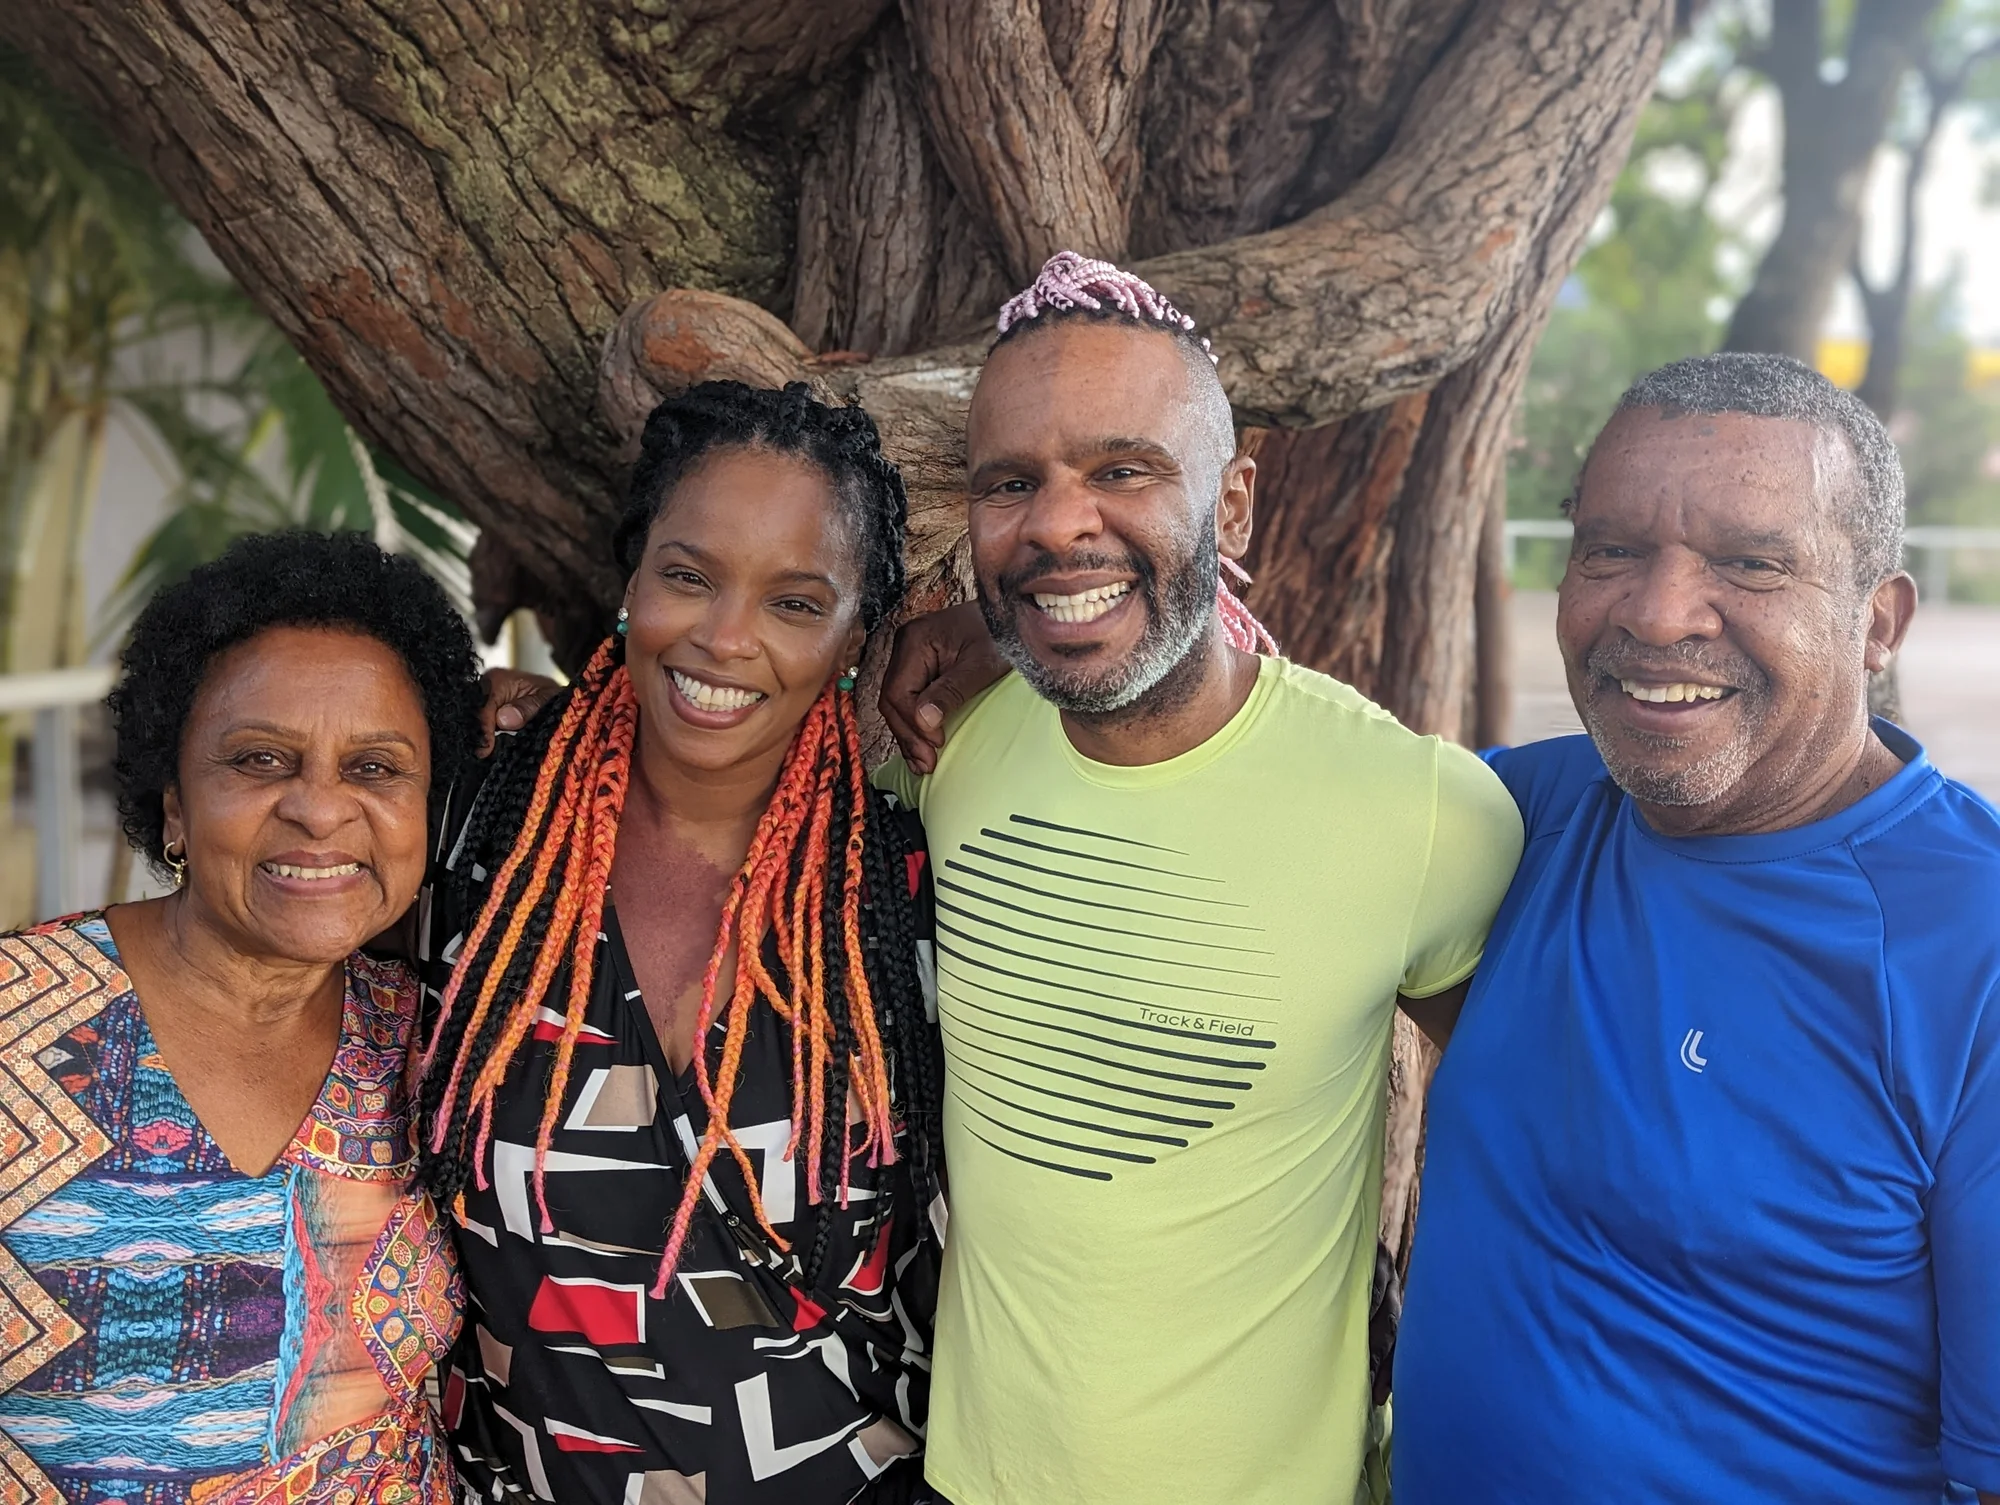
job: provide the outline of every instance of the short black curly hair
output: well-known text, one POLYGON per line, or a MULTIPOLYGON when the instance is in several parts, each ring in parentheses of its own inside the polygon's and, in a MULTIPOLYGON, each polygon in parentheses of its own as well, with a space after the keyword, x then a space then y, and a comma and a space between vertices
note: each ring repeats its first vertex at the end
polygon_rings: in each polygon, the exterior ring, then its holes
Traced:
POLYGON ((440 585, 413 560, 384 552, 367 534, 285 531, 238 539, 221 557, 158 592, 139 615, 122 657, 122 677, 107 699, 116 732, 114 771, 122 827, 131 844, 164 872, 164 792, 177 783, 183 734, 197 696, 215 657, 273 627, 343 628, 378 640, 401 657, 421 695, 430 734, 433 808, 441 803, 460 764, 478 749, 484 694, 480 664, 468 627, 440 585))
POLYGON ((755 447, 798 457, 818 467, 831 481, 856 538, 862 577, 859 619, 871 631, 900 603, 905 589, 904 541, 908 503, 899 471, 882 453, 879 433, 871 417, 859 405, 831 406, 815 399, 806 383, 794 382, 781 389, 752 387, 735 381, 705 382, 661 402, 648 417, 631 481, 627 507, 614 534, 614 552, 628 576, 639 566, 648 533, 677 485, 710 451, 729 446, 755 447))

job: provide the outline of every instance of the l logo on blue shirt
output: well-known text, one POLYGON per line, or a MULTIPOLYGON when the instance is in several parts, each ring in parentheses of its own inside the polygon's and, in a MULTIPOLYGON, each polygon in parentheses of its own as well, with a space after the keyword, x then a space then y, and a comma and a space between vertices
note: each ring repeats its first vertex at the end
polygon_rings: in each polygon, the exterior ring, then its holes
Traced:
POLYGON ((1708 1059, 1700 1053, 1704 1031, 1691 1029, 1684 1038, 1679 1053, 1681 1063, 1692 1072, 1699 1074, 1703 1073, 1708 1059))

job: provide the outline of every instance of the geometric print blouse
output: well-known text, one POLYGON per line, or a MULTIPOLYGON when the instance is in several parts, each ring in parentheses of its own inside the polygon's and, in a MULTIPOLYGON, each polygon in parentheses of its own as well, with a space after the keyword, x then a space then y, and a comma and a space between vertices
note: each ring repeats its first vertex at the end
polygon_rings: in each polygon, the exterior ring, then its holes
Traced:
MULTIPOLYGON (((545 1009, 498 1092, 480 1181, 464 1190, 455 1222, 469 1292, 466 1331, 448 1365, 443 1407, 468 1498, 532 1505, 821 1505, 909 1498, 925 1423, 941 1249, 912 1185, 910 1128, 900 1100, 891 1102, 898 1158, 885 1167, 854 1161, 848 1206, 809 1207, 802 1157, 788 1156, 792 1061, 789 1028, 763 1003, 751 1014, 731 1116, 773 1226, 795 1246, 784 1254, 758 1228, 751 1189, 734 1157, 718 1154, 708 1172, 679 1266, 665 1295, 652 1294, 666 1238, 707 1120, 692 1066, 676 1073, 663 1053, 623 945, 616 909, 607 902, 570 1083, 546 1161, 550 1229, 540 1228, 529 1190, 546 1084, 562 1029, 561 1001, 545 1009), (816 1279, 800 1263, 825 1219, 827 1241, 816 1279)), ((441 882, 431 892, 420 950, 429 990, 445 988, 468 921, 441 882)), ((920 858, 906 874, 918 912, 918 977, 930 977, 931 882, 920 858)), ((917 853, 923 837, 913 812, 897 812, 917 853)), ((703 1046, 719 1071, 723 1020, 703 1046)), ((468 781, 452 801, 461 810, 475 792, 468 781)))
POLYGON ((196 1117, 166 1068, 103 919, 91 915, 0 938, 0 1501, 243 1505, 448 1505, 455 1483, 425 1389, 461 1322, 462 1290, 449 1241, 428 1198, 409 1185, 415 1161, 405 1071, 418 994, 407 968, 356 956, 349 961, 340 1041, 324 1087, 287 1150, 264 1176, 238 1172, 196 1117))

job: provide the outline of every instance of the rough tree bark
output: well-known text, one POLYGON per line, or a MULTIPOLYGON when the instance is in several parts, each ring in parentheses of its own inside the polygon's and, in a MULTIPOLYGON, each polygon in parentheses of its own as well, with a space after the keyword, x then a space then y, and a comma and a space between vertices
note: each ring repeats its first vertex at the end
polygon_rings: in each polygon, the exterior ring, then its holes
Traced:
MULTIPOLYGON (((1675 21, 1673 0, 775 0, 543 0, 504 8, 454 0, 8 0, 0 31, 84 99, 158 176, 228 266, 293 339, 351 421, 479 523, 481 614, 534 605, 571 661, 605 630, 620 589, 607 541, 636 426, 659 394, 710 376, 810 380, 873 411, 912 492, 912 571, 921 605, 963 588, 962 419, 995 306, 1056 248, 1130 260, 1202 323, 1262 471, 1252 604, 1298 658, 1352 680, 1422 731, 1468 732, 1480 542, 1499 499, 1505 438, 1534 340, 1620 165, 1675 21)), ((1398 1038, 1383 1228, 1402 1244, 1425 1063, 1409 1034, 1398 1038)))
POLYGON ((1858 0, 1850 19, 1846 47, 1837 69, 1827 69, 1826 0, 1773 0, 1771 33, 1765 44, 1747 59, 1777 85, 1783 109, 1782 175, 1784 206, 1780 228, 1759 266, 1750 289, 1734 310, 1724 343, 1731 350, 1783 353, 1811 362, 1833 293, 1855 254, 1868 172, 1885 134, 1901 81, 1919 55, 1924 31, 1942 0, 1858 0))
MULTIPOLYGON (((0 14, 0 30, 99 110, 300 347, 349 417, 482 525, 488 612, 530 603, 552 618, 568 655, 598 632, 618 586, 605 545, 628 438, 598 404, 600 352, 622 315, 675 288, 723 295, 786 320, 799 340, 766 375, 804 371, 847 393, 896 395, 899 456, 951 430, 992 306, 1060 245, 1134 259, 1208 326, 1266 469, 1254 604, 1307 661, 1338 669, 1426 730, 1465 732, 1477 544, 1526 350, 1610 183, 1672 25, 1670 0, 910 0, 562 0, 500 10, 462 0, 17 0, 0 14)), ((656 337, 620 347, 660 358, 639 384, 652 391, 727 365, 747 311, 679 307, 671 351, 656 337)), ((922 506, 952 507, 949 442, 922 506)), ((941 548, 930 584, 946 588, 951 549, 941 548)))

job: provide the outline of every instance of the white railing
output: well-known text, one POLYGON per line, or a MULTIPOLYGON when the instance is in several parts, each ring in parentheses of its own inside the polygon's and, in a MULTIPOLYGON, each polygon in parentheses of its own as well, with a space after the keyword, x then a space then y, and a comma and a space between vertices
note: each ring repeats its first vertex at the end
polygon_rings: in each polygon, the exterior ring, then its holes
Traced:
POLYGON ((36 840, 36 915, 43 920, 86 907, 95 900, 82 892, 80 878, 83 812, 78 708, 102 700, 115 682, 115 667, 108 665, 0 676, 0 714, 33 713, 31 772, 36 840))
MULTIPOLYGON (((1911 562, 1923 600, 1939 604, 1949 599, 1950 562, 1956 550, 1988 550, 2000 552, 2000 528, 1941 526, 1916 526, 1905 530, 1906 558, 1915 555, 1911 562)), ((1509 519, 1505 526, 1506 562, 1510 577, 1515 567, 1518 542, 1523 539, 1569 539, 1572 525, 1565 519, 1509 519)))

